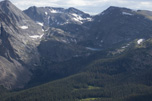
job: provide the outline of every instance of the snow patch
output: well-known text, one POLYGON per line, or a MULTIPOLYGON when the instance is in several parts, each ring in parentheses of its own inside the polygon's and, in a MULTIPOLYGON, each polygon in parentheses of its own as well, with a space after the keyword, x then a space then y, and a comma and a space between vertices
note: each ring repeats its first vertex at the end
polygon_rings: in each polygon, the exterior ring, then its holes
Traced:
POLYGON ((86 20, 91 21, 92 21, 92 18, 88 18, 90 17, 86 18, 86 20))
POLYGON ((50 16, 48 16, 47 21, 49 25, 50 23, 50 16))
POLYGON ((50 9, 50 12, 53 13, 58 13, 56 10, 52 9, 50 9))
POLYGON ((77 18, 74 18, 72 19, 82 24, 83 22, 77 18))
POLYGON ((28 26, 20 26, 21 29, 28 29, 28 26))
POLYGON ((46 13, 45 11, 45 15, 48 15, 47 11, 46 13))
POLYGON ((122 12, 123 15, 128 15, 132 16, 133 14, 125 12, 122 12))
POLYGON ((44 34, 40 35, 36 35, 28 36, 31 38, 35 39, 42 38, 44 34))
POLYGON ((140 44, 144 41, 144 39, 141 39, 137 40, 137 43, 140 44))
POLYGON ((121 47, 124 49, 128 47, 126 46, 121 47))
POLYGON ((93 51, 100 51, 101 49, 94 48, 90 47, 86 47, 86 49, 93 51))
POLYGON ((68 21, 64 23, 59 24, 61 25, 64 25, 70 23, 68 21))
POLYGON ((67 41, 63 39, 61 41, 65 43, 67 43, 67 41))
POLYGON ((127 48, 130 44, 128 44, 122 47, 121 48, 123 49, 127 48))
POLYGON ((44 26, 44 24, 40 22, 37 21, 36 23, 40 25, 40 26, 44 26))
POLYGON ((82 23, 82 21, 80 21, 84 19, 80 16, 74 13, 72 15, 75 17, 72 19, 78 22, 82 23))
POLYGON ((82 20, 84 19, 80 16, 74 13, 72 15, 78 19, 81 20, 82 20))
POLYGON ((92 21, 92 18, 86 17, 88 18, 83 18, 79 15, 74 13, 71 14, 75 17, 72 19, 78 22, 83 23, 82 21, 84 20, 91 21, 92 21))

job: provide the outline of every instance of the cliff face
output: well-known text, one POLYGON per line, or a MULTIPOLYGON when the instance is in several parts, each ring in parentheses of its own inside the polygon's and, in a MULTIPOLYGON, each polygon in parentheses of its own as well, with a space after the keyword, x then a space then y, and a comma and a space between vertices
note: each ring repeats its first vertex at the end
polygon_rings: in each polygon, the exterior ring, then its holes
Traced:
POLYGON ((27 16, 20 10, 14 6, 11 2, 6 0, 7 1, 4 1, 0 2, 0 21, 1 25, 0 36, 0 61, 0 70, 1 74, 0 79, 0 84, 10 89, 15 88, 20 88, 24 86, 30 79, 31 74, 29 70, 30 68, 31 70, 32 65, 36 63, 39 63, 39 54, 37 51, 37 46, 40 42, 40 37, 36 38, 32 36, 39 36, 43 35, 42 29, 41 26, 40 26, 36 24, 27 16))

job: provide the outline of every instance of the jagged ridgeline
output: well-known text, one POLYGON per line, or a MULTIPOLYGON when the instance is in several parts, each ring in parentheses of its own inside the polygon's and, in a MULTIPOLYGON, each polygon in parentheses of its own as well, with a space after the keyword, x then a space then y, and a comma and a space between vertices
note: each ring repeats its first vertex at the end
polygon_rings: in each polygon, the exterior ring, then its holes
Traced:
POLYGON ((126 8, 115 7, 111 6, 100 14, 92 16, 84 12, 72 7, 67 9, 54 7, 31 7, 26 10, 22 11, 19 9, 9 1, 5 0, 0 2, 0 86, 0 100, 3 101, 151 101, 152 97, 152 62, 151 64, 152 56, 152 12, 144 10, 133 10, 126 8))

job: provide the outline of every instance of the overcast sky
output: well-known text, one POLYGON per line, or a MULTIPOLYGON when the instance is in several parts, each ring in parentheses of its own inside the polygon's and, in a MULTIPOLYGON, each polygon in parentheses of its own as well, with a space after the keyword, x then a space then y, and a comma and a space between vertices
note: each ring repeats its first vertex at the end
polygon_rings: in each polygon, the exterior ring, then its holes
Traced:
MULTIPOLYGON (((96 14, 100 13, 104 10, 108 8, 110 6, 114 6, 125 7, 133 9, 151 10, 152 12, 152 0, 9 0, 18 7, 23 10, 26 9, 31 6, 35 6, 34 5, 39 7, 42 6, 60 7, 66 8, 70 7, 74 7, 88 13, 92 14, 96 14)), ((3 0, 0 0, 1 1, 3 0)))

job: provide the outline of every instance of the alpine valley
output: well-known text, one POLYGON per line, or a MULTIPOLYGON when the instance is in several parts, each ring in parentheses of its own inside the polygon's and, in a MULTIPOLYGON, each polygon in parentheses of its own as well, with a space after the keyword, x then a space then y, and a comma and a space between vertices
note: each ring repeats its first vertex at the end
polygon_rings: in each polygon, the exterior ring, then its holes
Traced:
POLYGON ((126 8, 112 6, 99 14, 93 16, 72 7, 67 9, 51 7, 31 7, 23 11, 19 9, 8 0, 0 1, 0 101, 152 101, 152 12, 145 10, 134 10, 126 8))

